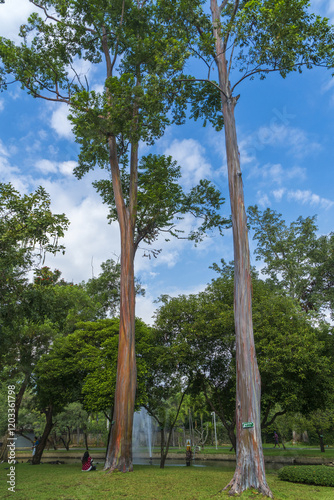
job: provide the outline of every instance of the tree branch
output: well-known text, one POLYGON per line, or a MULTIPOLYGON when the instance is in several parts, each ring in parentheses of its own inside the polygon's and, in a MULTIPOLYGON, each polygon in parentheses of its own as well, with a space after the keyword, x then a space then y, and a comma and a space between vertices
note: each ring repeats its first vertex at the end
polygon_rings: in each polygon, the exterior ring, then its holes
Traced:
MULTIPOLYGON (((119 34, 118 34, 116 39, 116 43, 115 48, 113 61, 111 63, 111 68, 113 69, 114 66, 117 58, 118 52, 119 38, 119 34)), ((123 0, 122 5, 121 19, 120 20, 119 27, 120 29, 123 23, 124 14, 125 0, 123 0)))
MULTIPOLYGON (((245 74, 232 88, 232 93, 234 89, 234 88, 245 79, 253 75, 260 73, 267 73, 281 71, 284 69, 288 70, 286 71, 291 71, 291 68, 286 68, 276 67, 271 69, 267 68, 262 68, 256 69, 245 74)), ((309 64, 308 62, 301 62, 296 64, 295 65, 294 63, 293 68, 297 68, 309 64)), ((325 63, 317 64, 313 63, 315 66, 320 67, 326 67, 327 69, 327 65, 325 63)))
POLYGON ((218 8, 220 15, 228 3, 229 0, 223 0, 222 4, 218 7, 218 8))
MULTIPOLYGON (((50 15, 45 7, 39 4, 35 1, 34 0, 30 0, 30 2, 38 8, 42 10, 45 14, 46 18, 54 21, 60 24, 60 23, 64 25, 65 26, 72 27, 74 26, 70 24, 60 20, 50 15)), ((98 33, 94 30, 85 26, 84 25, 84 29, 94 34, 98 33)))
POLYGON ((277 412, 275 413, 271 420, 267 423, 261 424, 261 427, 264 428, 269 427, 276 419, 279 416, 286 414, 287 410, 283 410, 279 412, 277 412))
POLYGON ((219 85, 212 81, 207 79, 176 79, 175 82, 180 82, 184 81, 189 82, 206 82, 211 84, 216 88, 224 95, 226 99, 228 99, 227 95, 224 92, 219 86, 219 85))

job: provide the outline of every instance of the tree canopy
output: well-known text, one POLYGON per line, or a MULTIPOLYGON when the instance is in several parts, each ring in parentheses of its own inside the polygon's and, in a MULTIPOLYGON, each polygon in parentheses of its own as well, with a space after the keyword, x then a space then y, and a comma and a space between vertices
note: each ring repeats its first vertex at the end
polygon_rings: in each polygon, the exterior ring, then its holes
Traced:
POLYGON ((265 266, 261 272, 268 277, 268 281, 275 287, 284 291, 292 297, 298 299, 302 307, 307 311, 311 310, 322 311, 329 307, 333 315, 333 292, 334 278, 333 271, 334 267, 333 256, 334 234, 317 236, 316 216, 304 218, 300 217, 288 225, 280 214, 268 208, 262 212, 256 206, 248 208, 249 222, 254 232, 253 238, 258 242, 255 252, 257 260, 264 260, 265 266))
MULTIPOLYGON (((255 342, 262 385, 261 405, 262 409, 262 429, 271 424, 278 415, 290 411, 307 413, 313 409, 324 409, 331 396, 331 373, 332 357, 328 352, 328 342, 326 328, 312 326, 311 320, 293 299, 279 295, 253 273, 253 318, 255 342)), ((234 431, 235 423, 235 336, 233 306, 233 267, 224 265, 214 267, 222 272, 220 277, 212 281, 205 291, 197 295, 181 296, 176 298, 162 297, 163 305, 159 308, 156 321, 157 336, 166 348, 165 360, 172 363, 180 377, 190 377, 190 391, 197 393, 204 391, 207 403, 219 416, 229 433, 231 441, 235 445, 234 431)))

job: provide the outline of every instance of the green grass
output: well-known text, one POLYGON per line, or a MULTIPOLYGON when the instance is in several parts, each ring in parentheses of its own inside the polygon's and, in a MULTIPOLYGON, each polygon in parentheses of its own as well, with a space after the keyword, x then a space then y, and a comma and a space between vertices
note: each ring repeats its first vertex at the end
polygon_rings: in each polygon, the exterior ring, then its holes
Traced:
MULTIPOLYGON (((0 499, 14 498, 16 500, 120 500, 124 498, 128 500, 184 500, 225 499, 230 498, 226 492, 219 492, 233 477, 233 471, 224 469, 187 467, 167 467, 162 470, 157 467, 143 466, 134 466, 134 473, 126 474, 119 473, 107 474, 101 470, 89 473, 82 473, 79 465, 47 465, 32 466, 28 464, 17 464, 15 469, 16 477, 16 489, 15 494, 7 490, 7 482, 8 464, 0 464, 0 499)), ((266 476, 276 500, 334 500, 334 488, 289 483, 280 481, 275 473, 271 473, 266 476)), ((244 493, 240 498, 244 499, 259 498, 258 493, 250 491, 244 493)))

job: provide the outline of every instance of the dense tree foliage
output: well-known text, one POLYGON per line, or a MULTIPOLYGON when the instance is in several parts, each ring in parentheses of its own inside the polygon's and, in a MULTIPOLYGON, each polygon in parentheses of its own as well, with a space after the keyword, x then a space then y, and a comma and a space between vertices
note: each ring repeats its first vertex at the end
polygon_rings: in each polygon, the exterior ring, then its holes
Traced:
POLYGON ((43 188, 39 187, 34 193, 22 195, 10 184, 0 183, 0 231, 1 235, 0 248, 0 309, 1 325, 5 326, 15 321, 22 298, 22 293, 27 280, 27 272, 31 270, 41 262, 47 252, 55 254, 60 251, 64 251, 64 247, 59 243, 59 239, 63 236, 70 223, 64 214, 53 214, 50 208, 51 201, 49 196, 43 188))
MULTIPOLYGON (((262 396, 261 400, 262 414, 261 426, 264 428, 271 425, 279 415, 291 411, 306 413, 318 409, 324 409, 332 394, 331 369, 333 359, 328 350, 328 334, 325 326, 314 327, 306 314, 301 309, 296 301, 276 293, 253 273, 253 316, 255 343, 262 384, 262 396)), ((163 304, 158 311, 156 320, 157 336, 167 349, 166 362, 172 363, 180 377, 191 377, 190 391, 197 393, 204 393, 208 406, 218 415, 228 432, 232 443, 235 448, 235 337, 233 303, 233 268, 229 266, 214 266, 221 271, 221 276, 213 281, 203 293, 190 296, 180 296, 176 298, 162 297, 163 304)))
MULTIPOLYGON (((40 304, 44 299, 44 291, 28 283, 28 272, 33 270, 43 259, 47 252, 56 253, 65 249, 59 242, 69 224, 68 220, 64 214, 53 214, 50 208, 50 198, 44 189, 40 187, 32 194, 22 195, 10 184, 0 183, 0 227, 1 231, 0 246, 0 365, 2 369, 2 380, 5 376, 9 380, 13 377, 18 381, 15 405, 15 422, 17 423, 19 409, 24 393, 29 381, 34 362, 48 347, 55 334, 54 326, 40 309, 40 304), (39 300, 30 302, 31 296, 36 292, 39 300)), ((1 458, 5 459, 7 455, 6 438, 1 451, 1 458)))
MULTIPOLYGON (((43 451, 54 424, 54 420, 59 421, 58 415, 64 411, 64 407, 72 402, 81 402, 88 413, 103 411, 111 423, 116 385, 119 324, 119 319, 114 318, 94 321, 78 322, 74 331, 66 336, 60 336, 55 340, 49 353, 41 357, 34 371, 34 382, 38 407, 47 415, 45 435, 38 450, 39 454, 35 462, 39 463, 43 451)), ((152 338, 150 330, 142 321, 136 320, 138 381, 137 386, 137 408, 146 398, 146 387, 144 381, 148 368, 143 353, 147 353, 151 348, 152 338)))
POLYGON ((288 226, 280 214, 268 208, 262 212, 255 206, 248 209, 249 221, 250 225, 254 231, 254 238, 258 244, 255 252, 258 260, 263 260, 266 266, 262 270, 272 285, 283 290, 292 297, 298 299, 304 310, 322 311, 330 306, 333 315, 334 265, 333 256, 334 234, 317 236, 316 216, 304 218, 300 217, 288 226))

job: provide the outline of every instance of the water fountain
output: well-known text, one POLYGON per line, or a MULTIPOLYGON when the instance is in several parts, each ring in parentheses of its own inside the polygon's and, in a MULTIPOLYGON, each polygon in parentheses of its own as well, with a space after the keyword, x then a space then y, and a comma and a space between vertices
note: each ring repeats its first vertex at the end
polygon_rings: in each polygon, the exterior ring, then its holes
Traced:
MULTIPOLYGON (((133 434, 133 456, 134 462, 138 463, 143 457, 143 447, 146 451, 145 455, 148 454, 149 463, 152 465, 152 454, 153 440, 155 432, 155 427, 153 418, 149 414, 144 408, 141 408, 140 411, 134 413, 133 434)), ((144 463, 148 463, 144 459, 144 463)))

